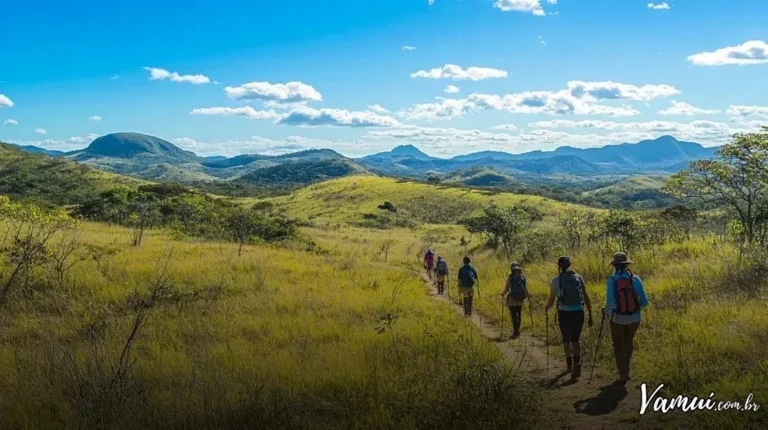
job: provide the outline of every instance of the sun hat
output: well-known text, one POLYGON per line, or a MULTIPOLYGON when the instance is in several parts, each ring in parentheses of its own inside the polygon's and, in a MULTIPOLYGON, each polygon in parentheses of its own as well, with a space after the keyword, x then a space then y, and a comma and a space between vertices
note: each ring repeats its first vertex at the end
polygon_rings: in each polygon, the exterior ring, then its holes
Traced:
POLYGON ((629 259, 627 254, 623 252, 616 252, 613 257, 613 259, 610 265, 628 264, 632 264, 633 262, 629 259))

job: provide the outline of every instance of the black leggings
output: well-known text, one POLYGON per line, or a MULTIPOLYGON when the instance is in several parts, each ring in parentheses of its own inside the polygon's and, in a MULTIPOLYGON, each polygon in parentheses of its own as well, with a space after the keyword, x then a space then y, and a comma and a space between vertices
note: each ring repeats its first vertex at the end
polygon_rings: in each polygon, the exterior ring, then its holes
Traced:
POLYGON ((520 332, 522 317, 522 306, 512 306, 508 306, 510 314, 513 325, 513 329, 516 334, 520 332))
POLYGON ((584 310, 574 311, 570 311, 558 310, 559 326, 562 335, 563 343, 579 342, 584 323, 584 310))

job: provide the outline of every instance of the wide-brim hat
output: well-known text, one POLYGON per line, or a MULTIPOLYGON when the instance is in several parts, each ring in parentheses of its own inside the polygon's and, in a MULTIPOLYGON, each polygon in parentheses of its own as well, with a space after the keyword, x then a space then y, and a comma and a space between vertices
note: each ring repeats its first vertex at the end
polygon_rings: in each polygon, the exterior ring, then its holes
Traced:
POLYGON ((610 264, 612 265, 627 264, 632 264, 633 262, 629 258, 627 254, 623 252, 618 252, 614 254, 613 259, 610 264))
POLYGON ((512 262, 510 265, 511 270, 522 270, 522 266, 517 262, 512 262))

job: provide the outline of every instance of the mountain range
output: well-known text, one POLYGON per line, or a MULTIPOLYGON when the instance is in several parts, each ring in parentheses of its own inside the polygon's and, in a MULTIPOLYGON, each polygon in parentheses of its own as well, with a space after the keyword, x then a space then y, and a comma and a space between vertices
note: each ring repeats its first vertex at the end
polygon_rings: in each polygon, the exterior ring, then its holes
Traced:
POLYGON ((552 151, 534 151, 518 154, 495 151, 483 151, 454 157, 449 159, 430 156, 412 145, 399 146, 390 151, 378 153, 357 159, 348 158, 330 149, 316 149, 281 155, 244 154, 233 157, 202 157, 157 137, 136 133, 113 133, 95 139, 86 149, 69 152, 54 151, 32 146, 19 146, 22 150, 57 157, 63 157, 107 171, 150 180, 172 181, 186 183, 227 181, 269 187, 278 184, 297 186, 330 178, 370 172, 381 175, 424 179, 432 177, 448 180, 465 177, 469 185, 493 184, 570 182, 599 177, 628 177, 633 175, 670 174, 682 169, 691 161, 715 156, 716 148, 706 148, 697 143, 680 141, 671 136, 664 136, 654 140, 583 149, 565 146, 552 151))

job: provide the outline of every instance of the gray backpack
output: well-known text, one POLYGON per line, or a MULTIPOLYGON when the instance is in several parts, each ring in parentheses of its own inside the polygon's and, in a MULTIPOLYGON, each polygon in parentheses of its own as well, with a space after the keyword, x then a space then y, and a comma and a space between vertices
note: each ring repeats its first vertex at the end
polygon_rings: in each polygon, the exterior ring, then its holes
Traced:
POLYGON ((439 275, 443 275, 447 274, 448 270, 448 266, 446 261, 444 260, 440 260, 437 262, 436 269, 436 273, 439 275))
POLYGON ((581 305, 584 303, 581 277, 575 272, 569 270, 559 275, 558 305, 572 306, 573 305, 581 305))

